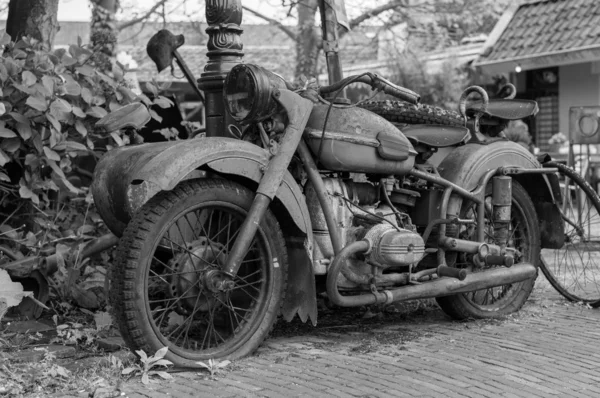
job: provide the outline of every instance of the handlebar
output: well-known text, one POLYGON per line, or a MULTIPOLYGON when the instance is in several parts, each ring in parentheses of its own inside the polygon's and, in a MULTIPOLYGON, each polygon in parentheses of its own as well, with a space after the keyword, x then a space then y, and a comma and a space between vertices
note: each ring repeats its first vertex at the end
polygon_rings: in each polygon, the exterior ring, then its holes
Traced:
POLYGON ((319 94, 325 94, 332 93, 337 91, 352 83, 359 82, 368 84, 373 88, 412 104, 418 104, 420 100, 420 95, 406 88, 396 85, 388 80, 373 73, 367 72, 366 74, 350 76, 334 84, 327 86, 323 86, 319 88, 319 94))

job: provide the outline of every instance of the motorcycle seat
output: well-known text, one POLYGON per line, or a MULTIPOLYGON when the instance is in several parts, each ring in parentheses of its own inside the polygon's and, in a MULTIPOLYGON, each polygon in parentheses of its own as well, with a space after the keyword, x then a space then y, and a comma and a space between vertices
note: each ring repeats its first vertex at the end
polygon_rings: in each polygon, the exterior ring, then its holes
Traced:
POLYGON ((126 105, 106 115, 96 122, 95 126, 98 128, 107 132, 113 132, 128 127, 138 129, 144 126, 151 118, 148 108, 143 104, 139 102, 126 105))
POLYGON ((401 130, 414 146, 422 145, 434 148, 442 148, 464 144, 469 140, 471 136, 469 130, 463 127, 448 126, 442 125, 432 125, 419 124, 404 126, 401 130))
MULTIPOLYGON (((487 111, 482 113, 484 117, 501 119, 504 120, 516 120, 523 119, 530 116, 534 116, 539 110, 538 106, 536 101, 516 99, 491 99, 488 104, 487 111)), ((467 106, 467 116, 472 116, 481 109, 482 103, 481 101, 474 101, 467 106)))

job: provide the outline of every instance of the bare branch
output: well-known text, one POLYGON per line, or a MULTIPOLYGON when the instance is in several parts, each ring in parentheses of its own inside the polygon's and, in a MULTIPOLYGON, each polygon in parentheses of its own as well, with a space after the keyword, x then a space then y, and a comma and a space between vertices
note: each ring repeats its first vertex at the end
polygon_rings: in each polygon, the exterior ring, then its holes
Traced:
POLYGON ((289 28, 278 21, 245 6, 242 6, 243 9, 260 18, 279 28, 281 30, 294 41, 297 41, 297 36, 294 31, 289 28))
POLYGON ((369 19, 377 16, 383 12, 406 6, 406 0, 393 0, 388 3, 370 10, 349 21, 349 25, 351 29, 352 29, 369 19))
POLYGON ((136 18, 118 25, 118 30, 122 30, 128 27, 132 26, 145 20, 148 18, 158 10, 158 8, 165 4, 168 0, 160 0, 144 14, 136 18))

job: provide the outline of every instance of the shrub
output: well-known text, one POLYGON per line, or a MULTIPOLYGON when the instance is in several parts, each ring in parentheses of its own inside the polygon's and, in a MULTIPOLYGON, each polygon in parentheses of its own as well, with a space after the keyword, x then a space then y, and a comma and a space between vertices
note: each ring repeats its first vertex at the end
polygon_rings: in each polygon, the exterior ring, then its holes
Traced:
MULTIPOLYGON (((142 101, 151 106, 153 102, 143 95, 136 95, 127 85, 122 67, 114 64, 111 72, 103 73, 95 68, 93 52, 81 45, 81 40, 67 49, 58 49, 48 53, 34 39, 26 38, 13 44, 6 33, 0 31, 0 45, 4 51, 0 59, 0 177, 4 193, 14 186, 21 198, 28 199, 41 208, 49 204, 48 192, 66 189, 76 194, 79 190, 68 181, 67 174, 71 171, 73 158, 82 154, 91 154, 99 143, 104 147, 100 150, 110 149, 112 143, 123 145, 128 143, 128 137, 113 132, 110 138, 94 130, 94 123, 109 112, 134 101, 142 101)), ((157 96, 153 103, 163 104, 167 101, 164 97, 157 96)), ((157 89, 150 84, 149 90, 157 93, 157 89)))

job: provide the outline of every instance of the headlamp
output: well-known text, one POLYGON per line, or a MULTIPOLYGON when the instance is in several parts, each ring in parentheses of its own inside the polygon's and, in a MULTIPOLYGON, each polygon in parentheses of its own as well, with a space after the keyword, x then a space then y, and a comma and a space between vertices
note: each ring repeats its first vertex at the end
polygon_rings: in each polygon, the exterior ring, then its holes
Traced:
POLYGON ((277 109, 277 104, 276 99, 279 95, 279 89, 286 89, 285 81, 276 75, 259 66, 250 64, 239 64, 232 68, 225 79, 224 86, 224 97, 227 109, 234 120, 243 124, 247 124, 261 121, 273 115, 277 109))

